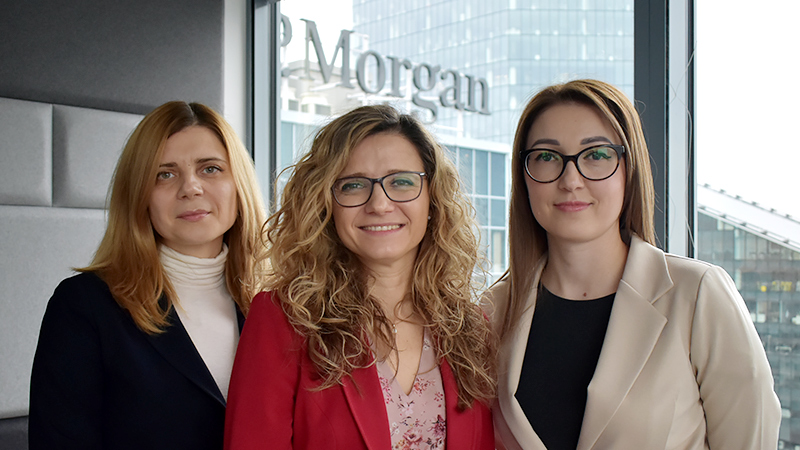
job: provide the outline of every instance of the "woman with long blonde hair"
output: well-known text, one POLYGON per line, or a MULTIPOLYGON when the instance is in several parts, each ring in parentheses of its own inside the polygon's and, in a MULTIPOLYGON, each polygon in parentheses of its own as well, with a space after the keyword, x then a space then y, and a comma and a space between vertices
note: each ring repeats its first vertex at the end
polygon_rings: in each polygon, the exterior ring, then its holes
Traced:
POLYGON ((231 368, 239 334, 253 295, 260 290, 263 274, 261 227, 266 217, 251 158, 229 124, 218 113, 201 104, 172 101, 161 106, 145 116, 127 140, 114 175, 108 208, 108 227, 90 266, 77 270, 82 273, 61 282, 50 300, 43 320, 31 378, 29 437, 30 449, 160 449, 215 450, 222 447, 225 406, 231 368))
POLYGON ((748 450, 776 448, 781 412, 764 349, 743 301, 730 277, 720 267, 663 252, 655 247, 653 181, 641 122, 631 101, 617 88, 597 80, 577 80, 543 89, 527 105, 518 124, 511 163, 510 262, 507 274, 489 293, 491 315, 501 337, 498 400, 493 411, 500 446, 509 449, 593 449, 748 450))
POLYGON ((364 106, 334 119, 316 134, 310 152, 297 163, 284 190, 280 210, 267 222, 271 273, 268 290, 255 298, 235 360, 226 426, 226 449, 313 449, 420 448, 493 449, 493 430, 487 405, 494 396, 493 338, 487 320, 476 306, 471 277, 479 255, 472 209, 462 192, 457 172, 442 148, 414 117, 400 113, 388 106, 364 106))

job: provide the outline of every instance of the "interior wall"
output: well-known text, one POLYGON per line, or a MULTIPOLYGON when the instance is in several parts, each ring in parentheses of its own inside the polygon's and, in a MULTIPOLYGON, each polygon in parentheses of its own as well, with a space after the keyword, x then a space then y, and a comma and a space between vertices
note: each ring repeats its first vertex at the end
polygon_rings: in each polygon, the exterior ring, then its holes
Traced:
POLYGON ((176 99, 202 102, 220 111, 223 106, 223 2, 214 0, 117 0, 109 1, 87 0, 3 0, 0 16, 0 90, 0 96, 27 100, 140 114, 144 114, 165 101, 176 99))
POLYGON ((169 100, 198 101, 224 112, 224 2, 208 0, 69 0, 3 0, 0 11, 0 97, 16 109, 0 117, 0 166, 11 173, 33 173, 35 178, 9 176, 0 188, 0 208, 3 238, 0 242, 0 345, 0 419, 27 414, 30 368, 45 304, 59 280, 69 275, 72 267, 88 265, 105 227, 103 207, 115 161, 125 139, 140 115, 169 100), (26 120, 18 128, 11 120, 19 121, 18 106, 38 118, 33 136, 34 145, 7 130, 26 131, 26 120), (119 124, 110 140, 104 137, 110 124, 119 124), (94 155, 82 146, 93 145, 94 155), (86 141, 74 143, 75 135, 86 141))

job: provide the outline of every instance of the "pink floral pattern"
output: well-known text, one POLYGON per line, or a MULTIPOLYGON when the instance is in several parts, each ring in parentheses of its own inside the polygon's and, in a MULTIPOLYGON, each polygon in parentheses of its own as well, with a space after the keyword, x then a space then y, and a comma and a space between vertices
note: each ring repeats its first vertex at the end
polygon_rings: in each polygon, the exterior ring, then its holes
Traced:
POLYGON ((435 354, 426 331, 424 339, 420 368, 410 393, 406 395, 402 388, 396 380, 388 362, 377 362, 379 379, 389 419, 392 449, 399 450, 432 450, 445 448, 446 430, 446 414, 443 387, 439 368, 435 361, 435 354))

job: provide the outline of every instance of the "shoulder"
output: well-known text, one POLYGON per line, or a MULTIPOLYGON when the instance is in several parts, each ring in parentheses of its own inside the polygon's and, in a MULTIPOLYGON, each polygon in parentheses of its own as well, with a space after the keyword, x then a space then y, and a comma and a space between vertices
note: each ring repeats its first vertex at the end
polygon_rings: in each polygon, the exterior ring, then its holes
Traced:
POLYGON ((273 291, 262 291, 253 298, 248 316, 248 321, 252 318, 257 318, 258 320, 277 319, 277 316, 285 316, 278 297, 273 291))
POLYGON ((710 296, 717 298, 730 298, 738 301, 741 297, 731 277, 724 268, 704 261, 666 253, 666 258, 672 280, 678 290, 695 296, 699 299, 710 296))
POLYGON ((86 272, 70 277, 60 282, 49 300, 41 323, 40 336, 49 336, 52 332, 60 330, 71 330, 76 333, 80 330, 99 332, 117 328, 123 323, 130 322, 130 316, 114 299, 106 283, 94 273, 86 272))
POLYGON ((665 291, 677 288, 684 289, 699 286, 706 277, 715 278, 724 278, 728 276, 723 269, 707 262, 665 252, 658 248, 635 237, 631 244, 625 271, 623 279, 633 286, 638 292, 647 292, 649 288, 663 289, 665 291))
POLYGON ((115 307, 120 309, 114 300, 107 284, 94 273, 90 272, 84 272, 60 281, 48 303, 48 310, 59 309, 81 310, 90 309, 115 307))
POLYGON ((243 333, 274 336, 284 341, 292 341, 298 336, 284 311, 280 300, 277 294, 273 291, 262 291, 253 298, 250 309, 244 326, 243 333))
POLYGON ((490 321, 495 328, 502 325, 504 312, 506 311, 510 296, 510 288, 511 284, 508 278, 504 278, 491 286, 481 297, 480 303, 484 312, 488 317, 490 321))
POLYGON ((71 290, 84 292, 109 293, 108 285, 94 272, 83 272, 62 280, 58 285, 57 290, 71 290))

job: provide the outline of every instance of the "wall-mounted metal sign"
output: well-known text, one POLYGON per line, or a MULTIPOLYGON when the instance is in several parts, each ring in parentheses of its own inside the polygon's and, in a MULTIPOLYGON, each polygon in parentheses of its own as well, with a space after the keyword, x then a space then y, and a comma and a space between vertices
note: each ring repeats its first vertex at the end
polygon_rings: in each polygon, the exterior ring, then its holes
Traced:
MULTIPOLYGON (((341 53, 340 63, 341 67, 340 79, 336 85, 354 90, 357 85, 365 94, 378 94, 400 98, 405 96, 401 86, 401 75, 411 78, 415 92, 410 96, 413 104, 430 111, 432 115, 432 121, 436 120, 439 104, 443 107, 488 115, 489 85, 485 79, 462 73, 455 69, 442 70, 441 66, 424 63, 415 63, 405 58, 394 56, 384 56, 374 50, 367 50, 360 53, 355 64, 355 86, 351 72, 351 30, 341 30, 333 55, 330 60, 327 60, 315 21, 301 19, 305 24, 306 53, 305 66, 306 77, 311 79, 311 66, 309 45, 313 46, 323 83, 330 83, 337 56, 341 53), (387 74, 390 82, 387 88, 387 74)), ((292 40, 292 27, 288 17, 282 15, 281 20, 283 30, 281 46, 285 47, 292 40)), ((286 67, 281 76, 288 76, 293 70, 286 67)))

